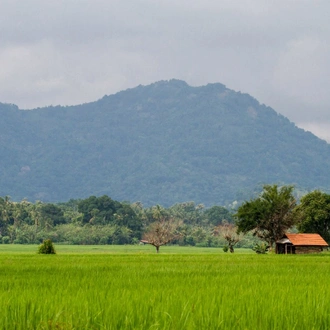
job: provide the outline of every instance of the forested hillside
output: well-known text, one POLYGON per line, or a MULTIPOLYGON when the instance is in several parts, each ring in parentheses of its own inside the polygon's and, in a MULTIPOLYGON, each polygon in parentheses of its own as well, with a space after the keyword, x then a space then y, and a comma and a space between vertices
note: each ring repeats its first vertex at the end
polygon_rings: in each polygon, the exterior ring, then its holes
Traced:
POLYGON ((146 206, 159 204, 167 206, 186 201, 192 201, 209 205, 230 203, 235 200, 241 201, 249 197, 250 193, 265 183, 277 183, 294 184, 301 189, 330 189, 330 146, 310 133, 298 128, 286 118, 248 95, 230 90, 220 83, 199 87, 191 87, 181 80, 160 81, 148 86, 141 86, 104 97, 98 101, 82 105, 65 107, 57 106, 23 111, 12 105, 0 104, 0 196, 9 195, 14 201, 26 198, 31 201, 40 200, 45 202, 65 201, 71 198, 84 198, 91 195, 100 196, 106 194, 117 200, 140 201, 146 206))

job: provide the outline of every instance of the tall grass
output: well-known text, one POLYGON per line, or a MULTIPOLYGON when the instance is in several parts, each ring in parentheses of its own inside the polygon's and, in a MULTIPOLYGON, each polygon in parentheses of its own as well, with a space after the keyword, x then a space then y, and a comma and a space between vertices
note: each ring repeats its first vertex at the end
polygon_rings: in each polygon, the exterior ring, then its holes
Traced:
MULTIPOLYGON (((156 252, 156 248, 148 244, 144 245, 69 245, 55 244, 56 251, 61 254, 83 254, 81 253, 89 254, 98 254, 102 253, 113 254, 126 254, 128 253, 151 254, 156 252)), ((184 246, 170 245, 160 247, 160 254, 167 254, 216 254, 223 253, 222 248, 184 246)), ((39 245, 4 244, 0 244, 0 254, 5 253, 20 253, 18 254, 35 253, 37 250, 39 245)), ((245 248, 238 248, 240 249, 235 249, 239 254, 244 253, 254 253, 251 249, 245 248)))
POLYGON ((7 329, 328 329, 330 322, 330 289, 328 285, 330 262, 330 255, 310 256, 291 256, 240 254, 164 254, 138 253, 116 254, 68 254, 46 255, 1 253, 0 258, 0 329, 7 329))

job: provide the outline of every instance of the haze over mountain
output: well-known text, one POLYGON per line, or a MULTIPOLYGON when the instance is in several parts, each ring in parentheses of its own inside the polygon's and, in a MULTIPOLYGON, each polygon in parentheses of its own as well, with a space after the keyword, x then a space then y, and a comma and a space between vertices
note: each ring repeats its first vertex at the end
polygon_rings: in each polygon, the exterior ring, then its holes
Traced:
POLYGON ((15 200, 25 198, 29 200, 58 201, 106 194, 117 200, 141 201, 145 205, 161 204, 165 206, 190 200, 208 205, 223 204, 248 198, 254 190, 264 183, 294 184, 301 189, 330 189, 330 145, 310 133, 298 128, 286 118, 247 94, 233 91, 218 83, 199 87, 192 87, 179 80, 169 80, 130 89, 103 98, 95 102, 66 107, 56 106, 23 111, 14 105, 0 104, 0 148, 1 152, 0 167, 0 196, 9 195, 15 200))

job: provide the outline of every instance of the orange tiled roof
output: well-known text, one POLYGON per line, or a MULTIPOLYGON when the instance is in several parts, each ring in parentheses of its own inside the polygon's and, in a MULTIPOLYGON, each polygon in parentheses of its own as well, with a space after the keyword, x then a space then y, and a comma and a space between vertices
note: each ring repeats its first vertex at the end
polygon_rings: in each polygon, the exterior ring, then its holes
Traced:
POLYGON ((328 246, 327 242, 318 234, 286 234, 285 236, 288 238, 293 245, 316 246, 328 246))

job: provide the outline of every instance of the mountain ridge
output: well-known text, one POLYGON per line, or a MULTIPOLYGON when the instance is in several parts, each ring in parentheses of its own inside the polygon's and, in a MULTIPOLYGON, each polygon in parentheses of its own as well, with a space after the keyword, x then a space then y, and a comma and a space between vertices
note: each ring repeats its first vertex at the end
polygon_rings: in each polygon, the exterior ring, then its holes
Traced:
POLYGON ((305 131, 271 108, 261 104, 250 95, 228 89, 225 85, 218 83, 197 87, 190 86, 184 81, 174 79, 161 81, 145 86, 141 85, 112 95, 106 95, 97 101, 71 106, 52 106, 22 111, 16 105, 0 104, 0 112, 3 118, 0 128, 0 150, 4 156, 0 162, 0 195, 9 195, 14 199, 27 198, 31 200, 57 201, 106 194, 118 200, 140 201, 147 205, 158 204, 167 205, 190 200, 208 205, 213 204, 224 204, 249 197, 256 187, 264 183, 294 184, 306 190, 317 188, 325 190, 330 188, 330 178, 327 173, 330 163, 330 145, 309 132, 305 131))

